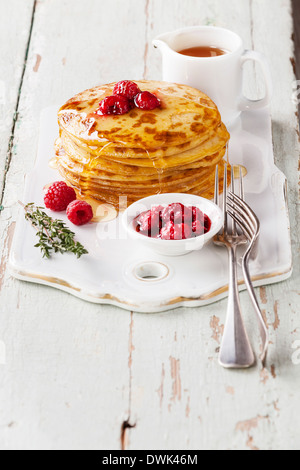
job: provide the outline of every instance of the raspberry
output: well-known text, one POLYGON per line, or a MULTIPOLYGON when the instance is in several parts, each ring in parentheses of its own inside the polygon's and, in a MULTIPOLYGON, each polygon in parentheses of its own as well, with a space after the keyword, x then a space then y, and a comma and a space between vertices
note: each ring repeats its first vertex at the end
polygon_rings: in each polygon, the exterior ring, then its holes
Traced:
POLYGON ((143 212, 136 218, 136 231, 146 236, 154 238, 159 238, 163 240, 183 240, 198 236, 208 232, 211 227, 211 219, 206 215, 196 206, 186 206, 181 203, 173 203, 165 207, 160 205, 152 206, 151 210, 143 212))
POLYGON ((204 217, 204 225, 205 233, 209 232, 210 231, 212 222, 211 221, 209 217, 205 214, 204 217))
POLYGON ((181 240, 185 239, 190 238, 192 234, 192 231, 191 227, 187 224, 182 223, 180 224, 173 224, 173 222, 168 222, 166 226, 162 228, 160 233, 162 241, 163 240, 181 240))
POLYGON ((130 111, 132 107, 130 101, 124 96, 120 95, 117 95, 113 96, 109 96, 103 99, 99 104, 99 109, 95 112, 99 115, 120 115, 125 114, 130 111))
POLYGON ((161 221, 160 217, 163 206, 153 206, 151 210, 143 213, 138 217, 137 222, 139 225, 139 231, 146 235, 151 237, 155 237, 158 235, 161 228, 161 221))
POLYGON ((160 205, 154 205, 151 207, 151 211, 155 213, 158 213, 160 215, 163 210, 164 210, 164 206, 160 205))
POLYGON ((192 209, 192 221, 194 222, 198 220, 201 224, 203 227, 204 223, 204 215, 202 211, 197 207, 193 206, 192 209))
POLYGON ((127 80, 125 80, 118 82, 114 87, 113 91, 113 95, 121 95, 125 97, 130 100, 134 100, 133 99, 137 94, 141 92, 137 84, 131 81, 127 80))
POLYGON ((154 224, 155 228, 155 231, 158 226, 159 230, 160 230, 162 226, 162 212, 164 209, 164 207, 160 205, 156 205, 151 207, 151 219, 152 229, 154 224))
POLYGON ((198 236, 204 234, 205 230, 204 227, 199 220, 195 220, 192 224, 192 231, 194 236, 198 236))
POLYGON ((144 91, 140 93, 134 98, 134 102, 136 106, 137 107, 144 110, 152 110, 160 106, 160 100, 153 94, 147 91, 144 91))
POLYGON ((160 234, 162 240, 170 240, 174 239, 174 225, 171 221, 167 223, 166 226, 161 229, 160 234))
POLYGON ((174 240, 177 240, 186 239, 190 238, 192 234, 192 230, 190 226, 190 225, 183 223, 181 224, 175 224, 174 227, 174 240))
POLYGON ((69 187, 65 182, 62 181, 54 183, 48 188, 44 197, 44 202, 46 207, 51 210, 57 212, 66 210, 67 206, 73 201, 76 200, 76 194, 74 189, 71 187, 69 187))
MULTIPOLYGON (((174 223, 174 210, 173 208, 175 204, 170 205, 166 206, 162 212, 162 218, 163 224, 168 224, 170 221, 174 223)), ((178 205, 179 207, 179 204, 178 205)))
POLYGON ((150 210, 144 213, 143 213, 138 217, 137 222, 139 226, 139 231, 142 232, 143 232, 148 235, 151 229, 151 212, 150 210))
POLYGON ((73 224, 78 226, 83 225, 89 222, 93 217, 93 211, 91 206, 87 202, 79 200, 77 200, 70 203, 67 208, 67 216, 68 218, 73 224))
POLYGON ((162 219, 164 224, 168 223, 170 221, 174 222, 176 224, 182 224, 183 222, 187 223, 191 223, 192 219, 192 209, 189 207, 187 207, 180 203, 174 203, 169 205, 163 210, 162 215, 162 219))

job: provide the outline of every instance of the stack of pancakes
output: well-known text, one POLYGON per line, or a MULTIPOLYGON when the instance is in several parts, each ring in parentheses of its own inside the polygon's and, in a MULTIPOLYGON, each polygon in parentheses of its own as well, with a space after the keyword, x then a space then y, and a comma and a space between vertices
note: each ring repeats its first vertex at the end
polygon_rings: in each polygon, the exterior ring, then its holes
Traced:
POLYGON ((141 198, 158 193, 190 193, 208 198, 213 197, 215 166, 219 165, 220 181, 223 175, 224 161, 229 135, 223 123, 216 105, 203 92, 187 86, 157 81, 135 81, 142 91, 146 90, 155 94, 161 100, 161 107, 153 110, 143 110, 135 108, 123 115, 96 115, 100 100, 112 94, 115 83, 98 87, 82 92, 71 99, 59 110, 58 117, 60 136, 56 143, 57 165, 60 173, 68 183, 78 190, 82 197, 89 197, 118 207, 120 197, 127 197, 128 205, 141 198))

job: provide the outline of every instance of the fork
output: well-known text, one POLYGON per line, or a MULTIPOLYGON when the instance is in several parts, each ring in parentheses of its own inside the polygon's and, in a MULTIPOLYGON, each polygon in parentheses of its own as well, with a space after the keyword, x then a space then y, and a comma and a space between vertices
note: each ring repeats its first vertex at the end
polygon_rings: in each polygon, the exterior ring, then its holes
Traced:
MULTIPOLYGON (((226 319, 219 357, 219 363, 226 368, 249 368, 254 364, 255 359, 243 321, 239 296, 237 269, 237 248, 239 245, 246 244, 248 240, 244 235, 239 235, 237 232, 236 221, 232 219, 232 227, 230 232, 227 215, 227 164, 225 164, 224 171, 223 198, 223 204, 224 226, 223 230, 215 236, 214 241, 216 245, 227 247, 229 256, 229 283, 228 302, 226 319)), ((215 203, 219 206, 219 176, 218 167, 216 167, 215 188, 215 203)), ((234 175, 232 166, 231 171, 231 191, 234 195, 234 175)))
POLYGON ((260 356, 263 366, 265 363, 269 341, 269 337, 268 330, 263 317, 253 286, 249 270, 249 260, 256 248, 260 230, 260 224, 258 218, 249 206, 245 203, 244 198, 243 184, 241 174, 241 168, 240 170, 240 192, 241 198, 232 193, 229 193, 227 199, 227 212, 235 221, 241 229, 249 241, 249 245, 242 258, 242 266, 243 274, 246 286, 257 316, 259 324, 260 333, 262 341, 262 352, 260 356))

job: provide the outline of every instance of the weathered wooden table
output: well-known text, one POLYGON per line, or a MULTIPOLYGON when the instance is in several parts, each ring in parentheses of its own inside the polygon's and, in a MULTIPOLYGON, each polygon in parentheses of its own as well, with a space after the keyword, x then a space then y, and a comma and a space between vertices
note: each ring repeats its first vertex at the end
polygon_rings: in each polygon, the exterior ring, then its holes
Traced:
MULTIPOLYGON (((0 0, 0 197, 3 206, 0 219, 0 449, 300 449, 300 393, 299 246, 298 159, 299 155, 296 81, 293 68, 292 14, 289 0, 27 0, 0 0), (247 371, 227 371, 218 366, 218 352, 225 318, 226 300, 196 309, 183 308, 161 314, 140 314, 109 306, 95 306, 53 289, 17 281, 10 276, 7 264, 18 209, 16 202, 22 195, 24 176, 33 166, 37 149, 40 112, 46 107, 63 102, 75 93, 94 85, 126 78, 160 78, 160 59, 151 46, 151 40, 159 33, 184 26, 199 24, 214 24, 233 29, 243 37, 246 47, 264 51, 271 65, 275 91, 272 107, 274 150, 277 165, 288 177, 290 210, 294 256, 294 274, 289 281, 257 290, 270 333, 270 348, 266 368, 259 365, 247 371)), ((242 304, 251 338, 257 351, 259 345, 259 336, 255 318, 247 294, 242 293, 242 304)), ((260 83, 249 69, 248 93, 254 95, 260 83)))

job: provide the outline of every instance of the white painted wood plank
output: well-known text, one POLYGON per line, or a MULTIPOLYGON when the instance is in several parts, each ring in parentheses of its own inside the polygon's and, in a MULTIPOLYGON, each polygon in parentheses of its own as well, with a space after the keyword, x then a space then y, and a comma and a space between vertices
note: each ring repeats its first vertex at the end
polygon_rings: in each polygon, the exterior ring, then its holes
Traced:
MULTIPOLYGON (((131 449, 200 449, 299 448, 300 438, 297 418, 298 412, 299 366, 292 364, 293 342, 300 338, 300 330, 297 318, 297 293, 299 284, 298 257, 295 275, 289 282, 258 291, 270 329, 271 343, 267 369, 258 367, 246 372, 225 371, 218 366, 217 359, 226 305, 225 301, 200 309, 184 309, 157 315, 134 315, 112 307, 99 307, 87 304, 55 290, 21 283, 11 279, 5 268, 17 209, 13 206, 23 188, 23 174, 32 167, 36 148, 39 113, 46 106, 64 101, 75 92, 95 84, 123 78, 160 78, 159 58, 151 48, 151 39, 158 33, 186 25, 213 23, 233 29, 242 35, 246 46, 262 50, 270 59, 273 72, 278 78, 278 91, 281 83, 292 83, 294 76, 289 60, 293 48, 290 40, 291 24, 288 0, 266 0, 262 2, 247 0, 180 1, 172 0, 118 1, 40 0, 38 7, 20 105, 23 117, 18 123, 15 139, 15 151, 6 185, 5 208, 0 221, 0 339, 6 343, 7 362, 0 370, 0 448, 120 448, 120 424, 128 418, 135 427, 126 431, 122 446, 131 449), (59 33, 52 41, 53 21, 59 33), (73 28, 76 17, 81 19, 79 27, 73 28), (278 49, 286 58, 279 63, 278 49), (282 30, 287 35, 278 35, 278 21, 282 30), (124 46, 129 52, 124 60, 124 46)), ((298 143, 294 133, 295 107, 288 97, 288 90, 284 88, 284 107, 281 100, 281 91, 276 92, 273 104, 275 154, 279 165, 289 176, 291 187, 291 210, 293 222, 293 242, 296 249, 297 181, 298 143), (282 157, 287 148, 291 157, 287 160, 282 157)), ((258 335, 252 310, 247 297, 244 293, 242 301, 251 335, 256 344, 258 335)), ((257 87, 247 83, 250 92, 257 87)))
POLYGON ((120 445, 120 431, 122 422, 128 418, 128 393, 127 356, 128 318, 124 313, 112 307, 98 308, 59 293, 52 293, 50 289, 41 289, 37 286, 16 286, 10 281, 5 295, 1 294, 1 340, 6 344, 6 364, 1 366, 0 391, 1 404, 0 413, 0 449, 38 449, 118 449, 120 445), (12 287, 15 298, 13 303, 9 297, 12 287))
POLYGON ((0 139, 1 143, 0 148, 0 201, 2 192, 4 174, 8 152, 10 138, 14 121, 14 115, 16 108, 18 99, 20 82, 23 72, 25 55, 29 36, 33 10, 34 0, 26 0, 28 1, 16 0, 7 1, 5 0, 0 0, 0 42, 1 46, 0 61, 0 139))
MULTIPOLYGON (((299 287, 299 254, 295 251, 299 243, 299 230, 297 226, 299 218, 297 193, 299 145, 297 141, 295 107, 291 100, 291 83, 295 79, 290 61, 293 53, 290 37, 292 31, 289 1, 205 2, 172 2, 174 15, 170 18, 165 11, 160 12, 158 2, 152 1, 149 6, 150 17, 149 24, 154 25, 154 34, 188 25, 210 22, 230 28, 238 32, 244 39, 246 47, 260 50, 268 56, 275 83, 275 93, 272 109, 276 161, 289 178, 290 182, 292 229, 295 259, 295 274, 288 282, 257 290, 270 331, 270 346, 267 366, 264 370, 259 363, 253 370, 233 372, 221 369, 217 362, 218 353, 225 317, 226 301, 202 309, 194 310, 183 309, 157 316, 144 317, 134 314, 133 319, 132 350, 132 384, 131 421, 137 425, 128 432, 128 449, 255 449, 300 448, 300 434, 295 410, 299 410, 297 395, 299 388, 299 367, 292 363, 293 344, 296 339, 300 339, 300 330, 297 318, 299 287)), ((242 304, 251 338, 258 351, 258 330, 247 295, 243 292, 242 304)), ((248 82, 246 89, 254 93, 256 89, 260 90, 260 83, 256 82, 254 87, 248 82)), ((159 64, 156 59, 155 74, 159 73, 159 64)))
POLYGON ((129 393, 128 344, 130 320, 130 312, 111 307, 90 305, 56 290, 18 282, 12 279, 6 269, 10 242, 18 209, 15 204, 18 198, 22 197, 23 175, 33 167, 37 148, 39 120, 42 109, 55 103, 59 106, 76 92, 88 87, 130 76, 139 78, 143 74, 144 42, 144 7, 143 2, 111 0, 100 1, 94 0, 80 1, 40 0, 37 6, 27 66, 20 101, 20 114, 14 135, 14 154, 6 184, 4 207, 0 222, 0 287, 0 340, 6 344, 6 366, 0 366, 0 448, 51 449, 72 448, 97 449, 120 449, 121 424, 128 418, 129 393), (126 39, 124 55, 124 34, 126 39))
POLYGON ((276 435, 279 448, 299 448, 300 442, 300 435, 295 410, 299 409, 298 391, 300 383, 299 365, 292 363, 293 347, 300 338, 300 327, 298 315, 299 305, 300 264, 299 241, 300 237, 299 222, 299 140, 297 106, 293 99, 295 79, 292 61, 294 56, 294 45, 292 40, 293 22, 290 2, 285 0, 278 0, 263 7, 262 3, 257 0, 253 0, 252 9, 255 20, 253 30, 253 40, 256 47, 260 47, 262 51, 270 57, 270 65, 274 79, 274 98, 272 103, 273 135, 275 162, 288 178, 288 196, 290 215, 294 270, 292 278, 285 283, 263 289, 261 293, 269 323, 273 324, 271 340, 274 344, 272 350, 276 377, 272 392, 277 402, 278 414, 276 421, 276 435), (267 14, 268 7, 268 21, 273 25, 274 35, 264 34, 264 20, 267 14), (280 10, 282 14, 276 14, 276 10, 280 10))

